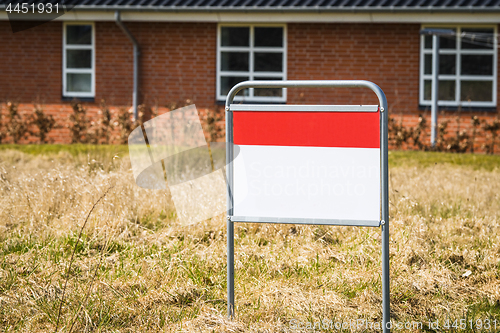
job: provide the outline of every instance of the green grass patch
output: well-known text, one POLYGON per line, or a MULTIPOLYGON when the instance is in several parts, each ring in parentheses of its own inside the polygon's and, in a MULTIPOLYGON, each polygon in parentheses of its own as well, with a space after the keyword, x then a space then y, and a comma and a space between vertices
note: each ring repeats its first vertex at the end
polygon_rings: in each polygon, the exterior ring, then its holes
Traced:
POLYGON ((115 154, 121 156, 128 154, 128 145, 102 145, 80 144, 29 144, 25 145, 17 144, 0 144, 0 151, 5 150, 15 150, 34 155, 43 155, 56 154, 60 152, 67 152, 74 156, 82 155, 88 155, 115 154))
POLYGON ((392 167, 411 166, 426 167, 430 167, 441 164, 447 164, 457 166, 466 166, 471 167, 475 170, 483 169, 484 170, 491 171, 500 169, 500 155, 468 154, 464 154, 441 152, 406 151, 389 151, 389 166, 392 167))

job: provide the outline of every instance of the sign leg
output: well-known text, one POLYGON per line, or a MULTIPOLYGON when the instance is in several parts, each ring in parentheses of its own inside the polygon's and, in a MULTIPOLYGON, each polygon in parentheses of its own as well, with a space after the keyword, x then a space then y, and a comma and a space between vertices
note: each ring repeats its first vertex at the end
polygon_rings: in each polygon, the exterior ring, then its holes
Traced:
POLYGON ((381 225, 382 233, 382 278, 383 316, 383 333, 389 333, 391 328, 390 319, 390 285, 389 252, 389 229, 388 224, 381 225))
POLYGON ((231 318, 234 316, 234 224, 228 217, 227 224, 227 287, 228 317, 231 318))

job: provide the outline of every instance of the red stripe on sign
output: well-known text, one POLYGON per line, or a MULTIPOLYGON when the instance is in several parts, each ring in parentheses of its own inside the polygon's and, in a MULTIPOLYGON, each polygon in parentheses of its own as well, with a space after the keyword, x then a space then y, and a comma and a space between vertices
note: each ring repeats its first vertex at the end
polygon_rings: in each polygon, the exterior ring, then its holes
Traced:
POLYGON ((234 143, 241 145, 301 146, 324 147, 376 148, 380 148, 380 135, 379 112, 270 112, 238 111, 233 113, 234 143))

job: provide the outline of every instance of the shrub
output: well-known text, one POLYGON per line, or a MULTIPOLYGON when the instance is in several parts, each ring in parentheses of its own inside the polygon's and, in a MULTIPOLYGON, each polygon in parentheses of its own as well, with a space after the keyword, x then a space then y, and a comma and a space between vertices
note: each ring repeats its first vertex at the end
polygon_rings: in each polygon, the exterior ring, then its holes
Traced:
POLYGON ((471 153, 474 153, 474 149, 475 141, 477 134, 477 130, 480 124, 480 121, 478 117, 476 116, 472 116, 471 119, 472 128, 471 141, 470 147, 471 153))
POLYGON ((403 125, 401 120, 398 124, 395 119, 391 117, 388 124, 389 136, 389 142, 395 145, 398 149, 402 149, 403 144, 407 144, 412 135, 412 128, 408 128, 403 125))
POLYGON ((88 138, 88 142, 94 144, 109 144, 111 137, 111 132, 114 128, 112 117, 111 113, 104 99, 100 102, 100 109, 98 112, 98 120, 90 122, 90 127, 87 132, 88 138))
MULTIPOLYGON (((456 116, 457 129, 455 135, 448 138, 444 137, 446 133, 446 128, 444 130, 443 134, 440 134, 441 141, 444 145, 439 147, 441 151, 448 151, 453 152, 464 153, 471 147, 471 143, 470 136, 465 130, 460 130, 460 123, 461 119, 460 116, 456 116)), ((441 123, 447 128, 449 121, 441 123)))
POLYGON ((132 119, 132 115, 130 111, 125 108, 119 108, 116 120, 113 125, 119 129, 118 136, 118 142, 121 144, 127 144, 129 135, 135 127, 134 126, 134 122, 132 119))
POLYGON ((29 130, 30 134, 38 138, 40 143, 48 143, 48 133, 53 129, 58 127, 54 118, 50 115, 46 115, 43 110, 43 106, 36 104, 30 117, 28 125, 30 127, 34 127, 38 130, 34 131, 29 130))
POLYGON ((89 120, 87 116, 87 111, 81 103, 75 101, 71 105, 73 112, 70 116, 70 123, 66 126, 70 129, 71 137, 71 143, 88 143, 89 139, 88 131, 90 124, 89 120))
POLYGON ((209 109, 205 111, 205 116, 201 118, 202 125, 207 141, 212 142, 216 142, 224 138, 225 132, 225 126, 220 123, 224 120, 224 114, 221 112, 217 112, 217 110, 209 109))
POLYGON ((420 150, 425 150, 427 149, 427 145, 422 141, 422 137, 424 136, 425 131, 427 127, 427 122, 425 118, 420 114, 419 116, 419 120, 417 126, 412 132, 412 138, 414 146, 418 148, 420 150))
POLYGON ((487 154, 494 154, 500 130, 500 120, 498 117, 490 123, 485 120, 481 121, 477 116, 471 116, 471 129, 468 131, 460 128, 461 120, 460 112, 456 119, 457 129, 453 135, 448 134, 449 119, 438 123, 438 130, 435 147, 431 147, 430 143, 425 143, 421 140, 427 128, 426 120, 420 115, 418 124, 415 128, 403 125, 401 120, 399 123, 392 117, 389 118, 389 142, 398 149, 405 148, 411 149, 441 151, 464 153, 468 151, 474 153, 475 142, 478 136, 482 136, 489 141, 481 146, 487 154))
POLYGON ((117 137, 119 144, 128 144, 128 137, 133 130, 137 127, 142 126, 145 122, 158 114, 158 110, 157 107, 153 108, 146 104, 142 104, 138 106, 138 118, 135 120, 133 120, 132 109, 127 110, 126 108, 120 108, 117 115, 116 121, 114 122, 114 126, 119 129, 117 137))
POLYGON ((493 154, 495 149, 496 139, 498 136, 498 132, 500 129, 500 122, 498 117, 491 123, 489 123, 485 121, 483 121, 483 125, 482 127, 485 133, 489 133, 490 142, 484 144, 483 147, 485 150, 487 154, 493 154))
POLYGON ((395 119, 390 116, 388 125, 389 137, 389 142, 394 145, 400 150, 405 144, 405 148, 410 148, 410 138, 413 143, 413 147, 423 150, 427 150, 428 146, 422 141, 422 137, 425 132, 427 125, 425 118, 421 115, 419 115, 419 120, 417 125, 415 128, 409 127, 404 126, 401 120, 398 124, 395 119))
POLYGON ((7 107, 9 117, 8 121, 6 125, 6 133, 16 145, 20 140, 27 137, 28 131, 28 122, 19 114, 18 109, 18 103, 8 102, 7 107))
POLYGON ((4 142, 3 141, 6 137, 7 135, 5 127, 3 121, 3 111, 1 107, 0 109, 0 144, 4 142))

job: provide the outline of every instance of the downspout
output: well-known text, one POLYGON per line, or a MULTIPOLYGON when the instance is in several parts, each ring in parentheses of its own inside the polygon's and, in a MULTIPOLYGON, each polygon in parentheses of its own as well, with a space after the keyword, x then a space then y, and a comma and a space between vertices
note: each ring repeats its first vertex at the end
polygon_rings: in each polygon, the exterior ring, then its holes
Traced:
POLYGON ((124 25, 121 20, 120 13, 119 11, 115 11, 115 22, 130 40, 133 44, 133 114, 134 120, 138 120, 138 83, 139 71, 138 67, 139 63, 139 57, 140 53, 139 49, 139 45, 137 41, 127 28, 124 25))

